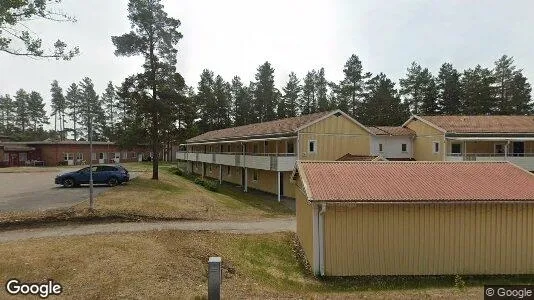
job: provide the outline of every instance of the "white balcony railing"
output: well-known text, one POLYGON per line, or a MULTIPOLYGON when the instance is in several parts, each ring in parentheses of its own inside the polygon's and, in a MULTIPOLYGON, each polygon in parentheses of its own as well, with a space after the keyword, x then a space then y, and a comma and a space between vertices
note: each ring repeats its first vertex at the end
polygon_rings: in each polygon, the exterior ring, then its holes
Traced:
POLYGON ((243 155, 242 153, 205 153, 183 152, 177 152, 175 157, 179 160, 194 161, 209 163, 232 166, 243 167, 266 170, 281 171, 289 171, 293 170, 296 159, 296 155, 291 153, 283 153, 279 154, 271 153, 261 153, 247 154, 243 155))
POLYGON ((534 153, 509 154, 491 153, 472 153, 458 154, 448 153, 446 157, 446 161, 508 161, 517 165, 529 171, 534 171, 534 153))

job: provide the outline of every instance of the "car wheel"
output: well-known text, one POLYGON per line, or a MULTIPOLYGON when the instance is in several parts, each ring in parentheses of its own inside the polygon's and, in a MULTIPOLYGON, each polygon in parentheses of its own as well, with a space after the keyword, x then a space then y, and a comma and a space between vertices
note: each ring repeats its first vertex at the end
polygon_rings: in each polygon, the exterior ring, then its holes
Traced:
POLYGON ((108 183, 107 181, 108 186, 113 187, 117 185, 119 184, 117 183, 119 183, 117 178, 115 177, 111 177, 110 179, 109 177, 108 183))
POLYGON ((63 180, 62 185, 67 188, 71 188, 75 186, 75 182, 74 179, 70 178, 67 178, 63 180))

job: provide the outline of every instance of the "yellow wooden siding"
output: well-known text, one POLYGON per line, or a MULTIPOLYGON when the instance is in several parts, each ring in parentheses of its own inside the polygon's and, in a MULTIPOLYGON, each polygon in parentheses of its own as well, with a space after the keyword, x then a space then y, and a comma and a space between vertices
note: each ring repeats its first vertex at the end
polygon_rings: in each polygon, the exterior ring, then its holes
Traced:
POLYGON ((335 160, 348 153, 356 155, 370 155, 370 134, 361 127, 342 115, 338 117, 333 115, 304 129, 299 132, 299 151, 301 160, 335 160), (310 140, 316 140, 316 153, 309 153, 308 148, 310 140))
POLYGON ((300 189, 296 188, 296 205, 297 227, 297 235, 299 239, 301 245, 305 253, 307 260, 311 266, 313 262, 313 209, 312 205, 308 203, 306 197, 300 189))
POLYGON ((413 120, 407 124, 406 127, 414 131, 416 134, 413 145, 413 153, 415 160, 426 161, 439 161, 443 160, 444 156, 443 156, 446 151, 445 138, 444 133, 423 122, 419 120, 413 120), (439 153, 433 153, 434 142, 440 142, 439 153))
POLYGON ((406 275, 465 274, 534 274, 534 204, 468 204, 456 205, 434 204, 392 205, 388 204, 368 205, 328 206, 325 216, 325 273, 332 276, 367 275, 406 275))

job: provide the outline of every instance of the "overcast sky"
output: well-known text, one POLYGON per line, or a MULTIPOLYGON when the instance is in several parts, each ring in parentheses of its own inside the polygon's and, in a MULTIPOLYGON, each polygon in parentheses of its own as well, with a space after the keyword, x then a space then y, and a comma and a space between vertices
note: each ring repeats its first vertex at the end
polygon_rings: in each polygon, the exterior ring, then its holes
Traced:
MULTIPOLYGON (((258 66, 268 59, 275 69, 275 79, 279 88, 284 84, 290 71, 295 71, 301 79, 308 70, 324 67, 329 80, 337 81, 343 78, 342 67, 352 53, 359 55, 366 71, 374 73, 383 72, 397 83, 412 61, 416 61, 436 74, 442 62, 451 62, 460 70, 480 64, 489 67, 503 54, 514 56, 516 63, 530 80, 534 77, 534 20, 531 16, 534 9, 534 1, 471 1, 467 0, 427 1, 355 1, 271 0, 267 1, 235 0, 173 0, 164 2, 168 13, 182 22, 181 31, 184 37, 180 42, 177 68, 188 84, 196 87, 202 70, 207 67, 229 81, 237 74, 246 82, 253 79, 258 66)), ((129 75, 140 71, 141 59, 133 57, 116 57, 110 36, 122 34, 130 30, 127 14, 127 0, 64 0, 63 9, 78 19, 76 24, 65 23, 35 22, 29 26, 50 45, 57 37, 80 47, 81 55, 68 62, 23 58, 0 53, 0 94, 13 94, 20 88, 39 91, 46 100, 48 110, 50 101, 50 83, 56 78, 64 88, 86 76, 92 78, 100 95, 109 80, 118 85, 129 75)))

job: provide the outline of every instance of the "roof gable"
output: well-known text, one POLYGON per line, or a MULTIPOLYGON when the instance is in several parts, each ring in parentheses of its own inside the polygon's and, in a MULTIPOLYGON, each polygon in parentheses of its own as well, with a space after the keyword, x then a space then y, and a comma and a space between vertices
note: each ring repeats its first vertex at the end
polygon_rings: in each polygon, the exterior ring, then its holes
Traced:
POLYGON ((339 202, 446 202, 492 201, 534 201, 534 175, 508 162, 382 162, 344 162, 299 161, 297 165, 298 173, 304 184, 306 194, 310 201, 339 202))
POLYGON ((400 126, 368 126, 369 130, 375 135, 380 135, 399 136, 414 136, 415 132, 411 129, 400 126))

